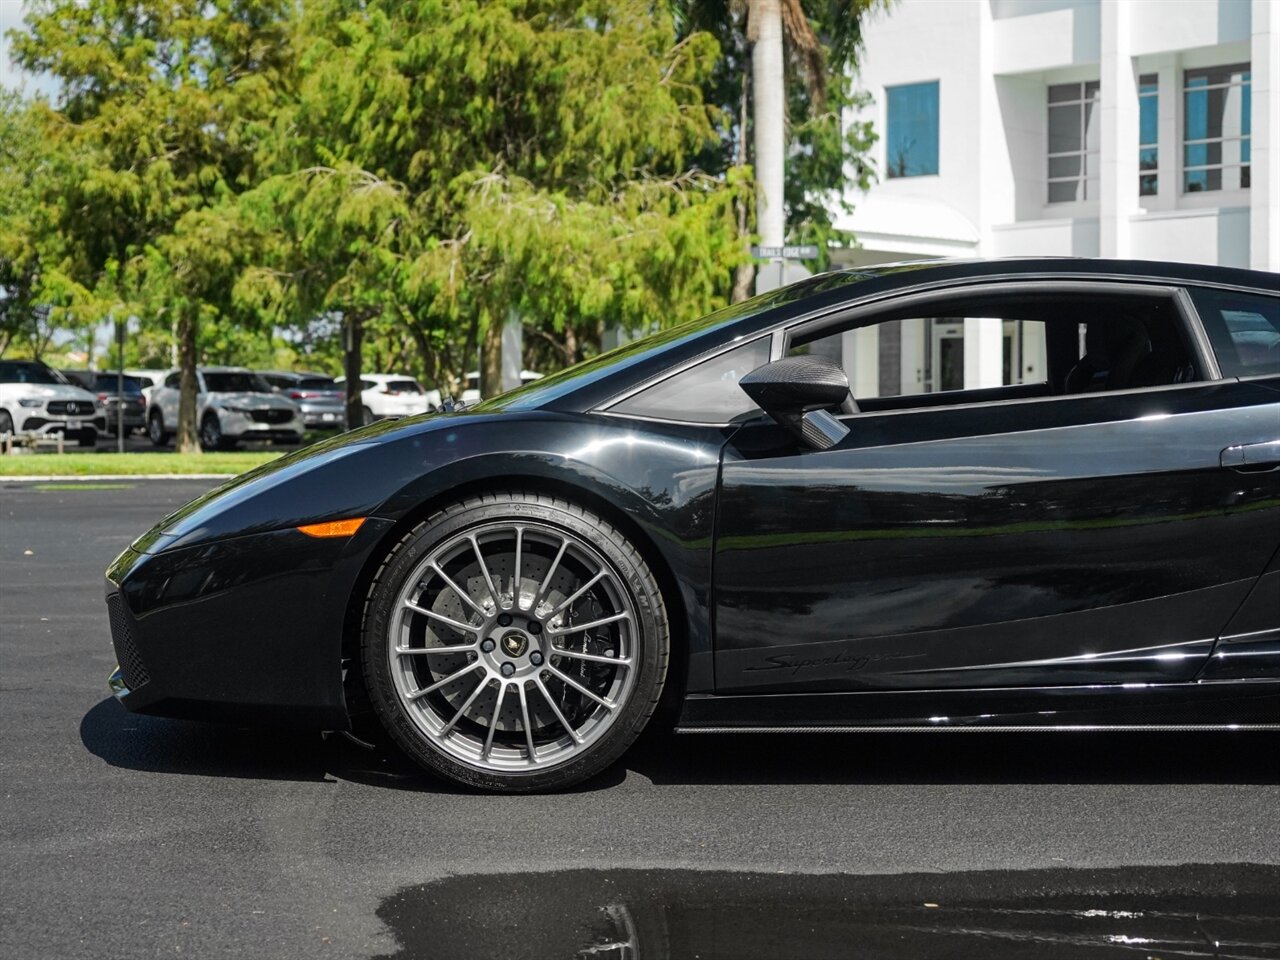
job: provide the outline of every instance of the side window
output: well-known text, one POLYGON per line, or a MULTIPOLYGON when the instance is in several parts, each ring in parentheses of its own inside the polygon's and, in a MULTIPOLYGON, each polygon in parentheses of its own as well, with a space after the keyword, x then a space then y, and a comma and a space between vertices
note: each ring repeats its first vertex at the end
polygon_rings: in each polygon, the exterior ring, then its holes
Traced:
POLYGON ((1127 290, 1106 293, 1070 288, 1027 287, 1026 291, 1006 290, 954 295, 927 312, 885 311, 880 322, 850 320, 843 330, 795 331, 789 351, 792 355, 805 353, 829 356, 846 370, 854 398, 863 410, 869 411, 1034 398, 1168 386, 1197 380, 1197 371, 1185 320, 1170 291, 1127 290))
POLYGON ((921 317, 889 321, 828 335, 790 348, 790 354, 811 354, 827 356, 841 364, 849 375, 852 391, 857 400, 1027 385, 1048 389, 1045 322, 1033 320, 957 316, 953 317, 921 317))
POLYGON ((738 385, 738 381, 746 374, 768 362, 770 355, 770 338, 766 336, 749 342, 705 361, 661 381, 610 408, 611 412, 691 423, 726 423, 757 408, 738 385))
POLYGON ((168 375, 164 382, 164 387, 179 389, 181 380, 181 372, 176 372, 168 375))
POLYGON ((1196 288, 1190 291, 1224 377, 1232 377, 1280 374, 1280 297, 1244 294, 1228 291, 1196 288))

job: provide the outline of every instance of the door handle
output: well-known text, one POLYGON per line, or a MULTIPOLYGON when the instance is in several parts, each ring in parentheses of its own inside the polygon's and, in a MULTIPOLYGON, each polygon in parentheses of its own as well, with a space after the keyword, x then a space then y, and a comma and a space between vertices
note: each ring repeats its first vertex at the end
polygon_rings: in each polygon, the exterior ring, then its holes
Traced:
POLYGON ((1280 466, 1280 440, 1233 445, 1222 450, 1220 456, 1220 465, 1239 471, 1250 472, 1270 470, 1280 466))

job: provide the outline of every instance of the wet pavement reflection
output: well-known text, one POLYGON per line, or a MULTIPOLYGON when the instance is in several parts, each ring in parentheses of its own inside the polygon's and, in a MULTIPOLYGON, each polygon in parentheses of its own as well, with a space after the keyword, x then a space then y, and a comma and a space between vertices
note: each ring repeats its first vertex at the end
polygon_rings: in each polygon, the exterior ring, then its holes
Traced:
POLYGON ((385 900, 377 912, 400 944, 394 960, 470 958, 633 960, 700 958, 707 960, 932 958, 1143 958, 1280 958, 1280 867, 1234 865, 875 876, 774 874, 667 870, 575 871, 458 876, 402 890, 385 900))

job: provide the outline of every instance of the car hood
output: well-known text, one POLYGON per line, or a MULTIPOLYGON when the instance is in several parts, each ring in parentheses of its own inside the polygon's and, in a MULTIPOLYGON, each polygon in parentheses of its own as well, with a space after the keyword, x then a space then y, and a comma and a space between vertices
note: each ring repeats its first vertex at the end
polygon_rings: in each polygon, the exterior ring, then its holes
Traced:
POLYGON ((59 384, 51 384, 5 383, 0 385, 0 389, 12 395, 27 397, 38 397, 46 400, 63 399, 96 402, 96 396, 83 388, 75 386, 59 384))
POLYGON ((207 402, 215 402, 224 406, 234 406, 255 409, 294 409, 296 405, 293 401, 271 394, 251 392, 209 392, 207 396, 207 402))
POLYGON ((360 478, 355 487, 366 491, 369 499, 353 506, 353 515, 369 515, 391 490, 418 474, 433 469, 441 459, 441 451, 452 448, 457 430, 509 417, 503 414, 479 415, 470 412, 417 414, 400 420, 378 422, 311 445, 246 472, 174 512, 134 542, 133 549, 147 553, 214 540, 244 532, 291 527, 325 513, 338 490, 352 488, 350 477, 336 483, 333 478, 341 473, 360 478), (405 456, 406 446, 421 457, 405 456), (372 476, 386 482, 367 482, 372 476))

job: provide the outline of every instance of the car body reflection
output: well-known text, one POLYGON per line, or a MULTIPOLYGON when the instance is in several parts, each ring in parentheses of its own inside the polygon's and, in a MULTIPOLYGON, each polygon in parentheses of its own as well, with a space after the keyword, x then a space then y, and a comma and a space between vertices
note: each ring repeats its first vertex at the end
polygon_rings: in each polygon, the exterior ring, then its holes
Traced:
POLYGON ((1171 867, 869 876, 655 870, 571 871, 457 876, 403 890, 384 901, 378 912, 400 944, 393 958, 539 958, 756 960, 850 958, 1079 958, 1146 957, 1280 958, 1280 868, 1261 866, 1182 866, 1171 867))

